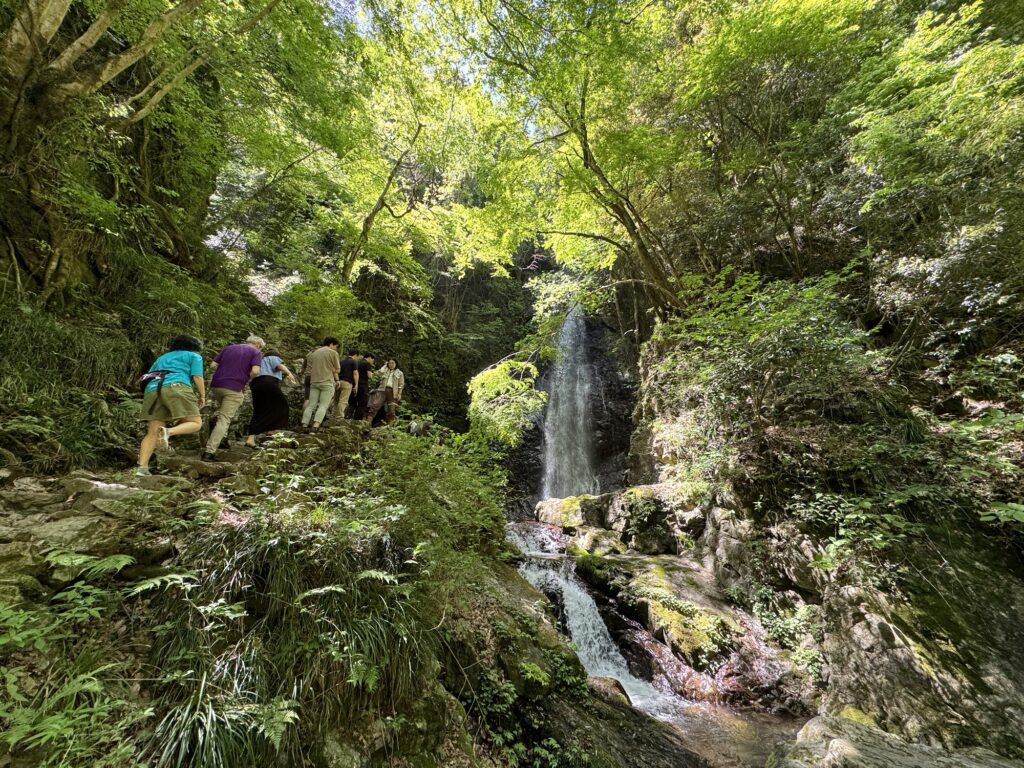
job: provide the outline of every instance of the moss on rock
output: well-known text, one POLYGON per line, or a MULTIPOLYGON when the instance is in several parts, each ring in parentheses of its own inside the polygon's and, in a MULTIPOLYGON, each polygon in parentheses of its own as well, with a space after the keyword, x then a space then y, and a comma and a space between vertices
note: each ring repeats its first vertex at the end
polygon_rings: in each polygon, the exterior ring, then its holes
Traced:
POLYGON ((670 646, 675 654, 697 670, 709 669, 729 651, 734 628, 721 616, 692 602, 679 598, 672 590, 672 586, 663 569, 656 565, 631 580, 619 595, 623 603, 644 616, 649 629, 656 637, 670 646))

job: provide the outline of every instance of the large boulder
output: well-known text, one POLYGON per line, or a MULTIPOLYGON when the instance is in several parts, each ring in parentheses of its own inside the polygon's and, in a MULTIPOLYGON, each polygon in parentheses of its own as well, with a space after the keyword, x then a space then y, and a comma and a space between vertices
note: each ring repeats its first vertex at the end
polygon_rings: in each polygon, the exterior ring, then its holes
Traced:
POLYGON ((558 526, 564 530, 571 531, 583 526, 605 528, 609 508, 614 498, 611 493, 598 496, 577 496, 564 499, 551 499, 539 502, 535 508, 535 516, 538 521, 558 526))
POLYGON ((877 728, 866 714, 850 708, 837 715, 815 717, 802 728, 795 743, 781 749, 768 761, 771 768, 1021 768, 1023 764, 1017 761, 1009 760, 983 749, 948 751, 938 747, 908 742, 877 728))

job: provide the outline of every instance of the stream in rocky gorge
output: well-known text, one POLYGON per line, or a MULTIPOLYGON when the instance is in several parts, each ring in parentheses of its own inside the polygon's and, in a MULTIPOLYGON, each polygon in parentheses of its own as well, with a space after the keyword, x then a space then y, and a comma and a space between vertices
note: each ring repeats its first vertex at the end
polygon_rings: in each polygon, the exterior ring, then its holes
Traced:
MULTIPOLYGON (((508 539, 522 551, 525 558, 520 568, 521 575, 555 604, 561 630, 570 637, 589 676, 616 680, 634 708, 679 729, 688 747, 711 766, 763 766, 775 744, 792 739, 799 724, 790 719, 749 711, 737 711, 713 703, 688 700, 634 674, 608 628, 593 595, 575 573, 575 560, 565 553, 567 537, 556 527, 528 521, 508 524, 508 539)), ((588 357, 585 320, 577 308, 568 315, 559 335, 559 358, 547 376, 549 399, 544 422, 542 489, 538 501, 597 494, 603 491, 595 468, 591 403, 597 389, 594 367, 588 357)), ((652 646, 659 644, 652 636, 649 640, 652 646)))

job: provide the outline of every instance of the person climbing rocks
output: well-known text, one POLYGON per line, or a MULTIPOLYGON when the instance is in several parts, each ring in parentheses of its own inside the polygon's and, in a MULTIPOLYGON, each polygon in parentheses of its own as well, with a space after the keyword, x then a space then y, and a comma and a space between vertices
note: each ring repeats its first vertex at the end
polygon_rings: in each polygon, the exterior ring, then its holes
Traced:
POLYGON ((396 413, 397 405, 401 400, 405 384, 403 372, 397 366, 395 358, 389 358, 386 363, 378 372, 380 377, 375 391, 378 395, 384 394, 375 398, 367 414, 366 420, 372 424, 378 411, 382 407, 386 408, 385 418, 386 424, 392 424, 396 419, 396 413))
POLYGON ((147 422, 147 432, 141 442, 135 473, 139 475, 150 475, 149 464, 154 451, 169 449, 169 437, 197 433, 202 427, 201 409, 205 402, 205 383, 203 370, 202 343, 193 336, 183 335, 170 340, 167 352, 157 358, 148 369, 140 418, 147 422), (167 422, 176 422, 173 426, 167 428, 167 422))
POLYGON ((212 430, 201 458, 205 461, 216 460, 216 453, 227 433, 231 423, 244 399, 244 388, 249 381, 259 375, 262 358, 261 351, 265 344, 262 338, 253 335, 248 337, 244 343, 229 345, 220 350, 210 366, 213 373, 211 384, 212 399, 217 405, 216 424, 212 430))
POLYGON ((269 349, 263 356, 260 366, 259 374, 249 382, 252 399, 252 414, 248 427, 245 445, 250 448, 256 448, 256 436, 278 430, 286 430, 289 426, 289 405, 284 393, 281 389, 281 381, 286 375, 290 384, 297 384, 296 378, 284 363, 279 353, 269 349))
POLYGON ((370 352, 366 352, 361 357, 357 357, 358 384, 349 402, 352 408, 352 418, 357 421, 364 420, 368 409, 370 377, 376 357, 370 352))
POLYGON ((340 384, 335 395, 334 421, 345 417, 345 411, 348 406, 351 395, 358 385, 359 380, 358 363, 359 350, 349 349, 341 360, 339 376, 340 384))
POLYGON ((318 430, 334 397, 335 390, 340 387, 339 373, 340 369, 340 360, 337 350, 341 342, 333 336, 324 339, 320 347, 311 352, 306 358, 305 371, 310 377, 310 393, 303 413, 302 422, 303 427, 318 430))

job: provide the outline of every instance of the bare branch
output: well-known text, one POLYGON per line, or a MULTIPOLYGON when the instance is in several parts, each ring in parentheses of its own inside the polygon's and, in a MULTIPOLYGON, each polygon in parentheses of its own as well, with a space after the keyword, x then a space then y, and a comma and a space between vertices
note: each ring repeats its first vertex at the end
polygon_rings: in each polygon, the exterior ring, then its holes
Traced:
POLYGON ((20 79, 29 62, 37 55, 41 54, 56 34, 68 12, 72 0, 25 0, 8 29, 0 50, 0 60, 10 76, 20 79))
POLYGON ((46 68, 52 73, 63 75, 88 51, 92 49, 107 31, 123 10, 126 0, 111 0, 104 8, 85 31, 74 41, 53 61, 46 68))
POLYGON ((182 0, 148 25, 137 42, 121 53, 111 58, 107 62, 85 74, 79 79, 59 86, 56 90, 61 96, 75 96, 94 93, 127 69, 141 60, 155 47, 163 35, 176 21, 198 9, 207 0, 182 0))

